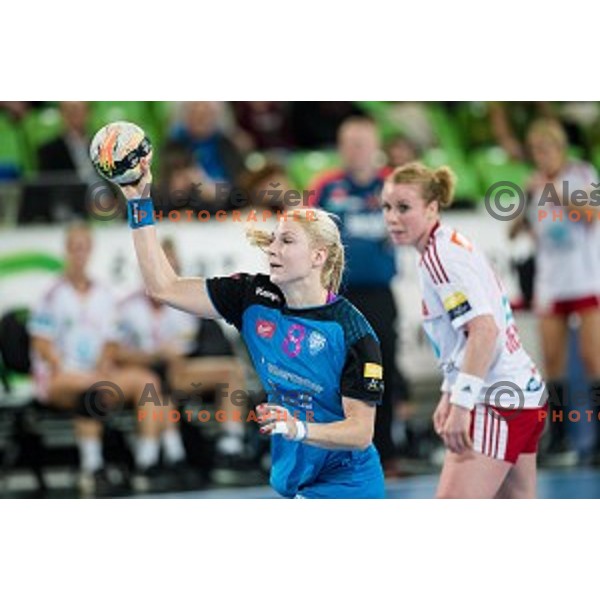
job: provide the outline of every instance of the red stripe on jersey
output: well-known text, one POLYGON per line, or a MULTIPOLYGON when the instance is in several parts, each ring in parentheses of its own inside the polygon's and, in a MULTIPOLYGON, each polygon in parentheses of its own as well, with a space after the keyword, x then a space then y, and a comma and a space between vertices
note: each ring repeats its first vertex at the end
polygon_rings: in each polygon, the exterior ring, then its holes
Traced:
POLYGON ((474 441, 475 431, 475 423, 477 419, 477 407, 475 407, 471 421, 469 431, 470 438, 474 441))
POLYGON ((502 417, 500 415, 497 420, 497 430, 496 443, 493 456, 494 458, 498 458, 499 448, 499 443, 501 428, 501 421, 502 417))
POLYGON ((447 283, 449 283, 449 279, 440 259, 437 251, 437 247, 436 242, 434 237, 433 242, 433 252, 438 265, 443 277, 443 279, 447 283))
POLYGON ((484 422, 483 439, 482 452, 483 454, 487 454, 487 449, 488 421, 488 410, 484 410, 484 422))
POLYGON ((427 257, 432 267, 436 274, 438 279, 438 283, 442 284, 444 280, 438 265, 434 257, 433 252, 431 244, 427 251, 427 257))
POLYGON ((435 276, 431 266, 430 265, 426 260, 427 257, 428 259, 428 251, 423 255, 422 260, 422 262, 426 268, 430 275, 432 280, 433 280, 434 284, 436 284, 440 283, 440 282, 436 276, 435 276))

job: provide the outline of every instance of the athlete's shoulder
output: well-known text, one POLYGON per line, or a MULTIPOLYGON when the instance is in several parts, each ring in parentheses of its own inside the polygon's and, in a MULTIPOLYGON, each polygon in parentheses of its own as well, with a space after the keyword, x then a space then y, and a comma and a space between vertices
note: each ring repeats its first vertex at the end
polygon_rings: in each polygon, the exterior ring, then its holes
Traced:
POLYGON ((282 292, 278 286, 272 283, 268 275, 262 273, 254 275, 247 275, 246 284, 247 284, 246 293, 247 303, 266 304, 272 306, 280 307, 284 305, 285 300, 282 292))
POLYGON ((443 225, 438 224, 434 229, 419 261, 419 267, 426 280, 436 285, 441 285, 451 283, 451 273, 460 265, 467 265, 477 260, 478 251, 472 242, 464 235, 456 229, 443 225))
POLYGON ((208 280, 209 289, 214 295, 215 291, 219 296, 230 296, 233 292, 241 301, 241 311, 253 304, 260 304, 275 307, 280 307, 284 305, 285 301, 283 294, 278 286, 271 282, 269 276, 263 273, 253 274, 242 272, 233 274, 227 277, 215 278, 208 280))
POLYGON ((568 162, 565 168, 568 177, 576 177, 584 180, 587 179, 591 181, 597 178, 597 172, 595 167, 590 163, 580 160, 573 160, 568 162))
POLYGON ((388 165, 386 165, 379 170, 378 173, 379 178, 383 180, 384 181, 394 172, 394 168, 388 165))
POLYGON ((358 340, 368 335, 372 335, 376 339, 376 335, 365 316, 360 312, 358 308, 347 299, 341 295, 336 302, 330 305, 331 309, 332 319, 339 323, 344 331, 347 344, 352 345, 358 340))
POLYGON ((448 271, 445 265, 451 252, 451 237, 453 233, 451 229, 438 223, 432 230, 426 245, 418 262, 419 269, 426 281, 438 285, 449 283, 448 271))
POLYGON ((120 311, 121 310, 127 311, 135 309, 141 305, 145 305, 149 302, 149 298, 144 290, 139 289, 122 298, 117 305, 120 311))
POLYGON ((339 168, 335 168, 322 173, 315 178, 313 182, 313 186, 317 188, 321 188, 334 183, 344 180, 346 175, 344 170, 339 168))
POLYGON ((332 189, 345 180, 346 175, 343 169, 336 168, 321 174, 314 179, 310 186, 311 189, 316 191, 314 197, 312 204, 318 206, 323 201, 327 199, 327 197, 332 189))
POLYGON ((61 275, 55 279, 49 284, 45 290, 42 295, 42 302, 47 304, 56 301, 60 296, 63 293, 67 290, 67 283, 65 277, 61 275))
POLYGON ((474 253, 475 247, 472 241, 465 235, 456 229, 445 225, 440 225, 437 233, 434 237, 434 242, 441 253, 445 255, 459 256, 467 256, 474 253))

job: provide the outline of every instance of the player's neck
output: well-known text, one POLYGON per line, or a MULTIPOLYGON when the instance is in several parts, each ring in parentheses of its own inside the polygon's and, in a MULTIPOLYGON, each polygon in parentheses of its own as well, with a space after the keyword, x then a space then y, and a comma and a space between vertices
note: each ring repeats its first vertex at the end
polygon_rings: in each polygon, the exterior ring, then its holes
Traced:
POLYGON ((67 270, 65 273, 65 277, 76 291, 81 292, 86 292, 90 288, 91 282, 85 273, 75 272, 67 270))
POLYGON ((439 220, 436 219, 426 230, 420 238, 416 242, 414 245, 417 250, 422 255, 424 251, 428 244, 433 233, 434 229, 436 229, 439 224, 439 220))
POLYGON ((562 171, 564 170, 566 162, 562 162, 559 166, 554 169, 549 170, 544 173, 544 174, 549 180, 553 180, 557 179, 562 171))
POLYGON ((374 165, 369 165, 364 167, 348 170, 349 175, 354 182, 359 185, 366 185, 371 183, 376 177, 378 172, 378 168, 374 165))
POLYGON ((320 306, 326 304, 329 295, 327 290, 320 286, 316 287, 304 282, 300 282, 281 288, 285 298, 287 306, 291 308, 304 308, 314 306, 320 306))

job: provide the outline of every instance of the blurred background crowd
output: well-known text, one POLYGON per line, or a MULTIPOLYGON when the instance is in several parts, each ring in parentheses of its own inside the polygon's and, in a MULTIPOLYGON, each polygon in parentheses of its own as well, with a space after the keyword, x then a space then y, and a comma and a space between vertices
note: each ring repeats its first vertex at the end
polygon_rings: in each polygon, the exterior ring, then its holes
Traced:
POLYGON ((571 102, 459 102, 437 103, 367 101, 363 102, 42 102, 0 102, 0 182, 4 189, 2 210, 4 221, 21 224, 60 221, 72 215, 85 215, 87 209, 79 184, 95 179, 88 157, 88 144, 94 132, 109 121, 128 120, 143 126, 157 151, 155 161, 156 194, 164 196, 163 206, 175 203, 178 209, 202 190, 198 206, 212 210, 223 207, 223 199, 211 196, 211 187, 218 181, 247 191, 269 180, 305 190, 319 173, 342 165, 336 149, 338 128, 348 117, 367 116, 375 122, 380 135, 377 159, 379 166, 396 166, 418 157, 431 167, 449 163, 458 174, 458 208, 478 203, 491 183, 504 179, 523 184, 532 170, 525 142, 526 128, 539 116, 558 119, 568 133, 570 155, 596 164, 600 163, 600 113, 597 103, 571 102))

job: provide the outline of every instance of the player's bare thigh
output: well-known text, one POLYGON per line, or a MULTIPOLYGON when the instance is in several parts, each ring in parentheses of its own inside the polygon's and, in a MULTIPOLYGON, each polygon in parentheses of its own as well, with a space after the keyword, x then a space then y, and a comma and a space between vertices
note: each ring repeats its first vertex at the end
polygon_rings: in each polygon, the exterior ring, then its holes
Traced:
POLYGON ((504 481, 512 466, 510 463, 489 457, 485 455, 470 450, 458 455, 447 450, 436 495, 437 498, 476 499, 483 499, 494 498, 504 481))
POLYGON ((234 357, 209 357, 205 358, 193 358, 181 360, 174 363, 170 373, 170 382, 173 389, 189 390, 193 385, 202 384, 204 389, 215 387, 217 385, 227 383, 237 382, 241 385, 243 381, 243 368, 239 360, 234 357))
POLYGON ((591 309, 580 313, 581 325, 579 330, 580 352, 587 374, 594 379, 600 378, 600 309, 591 309))
POLYGON ((98 375, 94 373, 68 372, 59 372, 50 379, 47 390, 47 404, 57 409, 69 410, 75 407, 81 396, 85 392, 96 383, 98 382, 98 375))
POLYGON ((526 453, 520 455, 515 465, 513 466, 496 495, 496 498, 503 499, 532 499, 536 497, 537 477, 537 467, 536 463, 537 455, 534 453, 526 453))
POLYGON ((111 382, 121 390, 124 399, 128 404, 139 405, 146 398, 160 397, 161 393, 161 386, 159 378, 151 371, 142 367, 132 367, 111 370, 106 376, 106 380, 111 382))
POLYGON ((546 377, 550 379, 560 378, 564 375, 566 360, 568 333, 568 323, 566 315, 543 315, 539 321, 539 326, 546 377))
POLYGON ((160 391, 160 383, 154 374, 146 369, 134 367, 128 367, 121 369, 115 369, 107 373, 92 372, 88 373, 68 372, 60 372, 53 376, 49 382, 47 394, 47 403, 51 406, 65 410, 72 409, 80 399, 82 394, 94 386, 100 386, 104 382, 108 382, 116 386, 121 390, 124 400, 131 403, 139 401, 147 385, 153 385, 155 390, 160 391))

